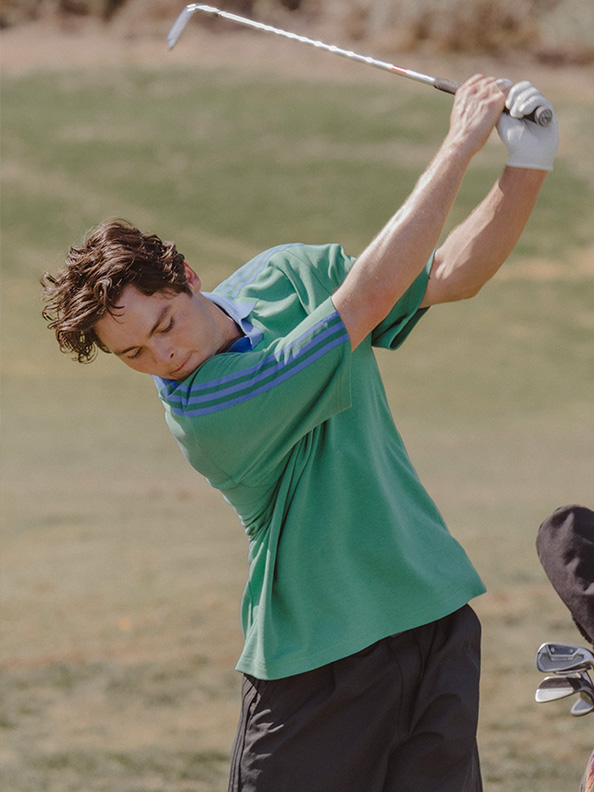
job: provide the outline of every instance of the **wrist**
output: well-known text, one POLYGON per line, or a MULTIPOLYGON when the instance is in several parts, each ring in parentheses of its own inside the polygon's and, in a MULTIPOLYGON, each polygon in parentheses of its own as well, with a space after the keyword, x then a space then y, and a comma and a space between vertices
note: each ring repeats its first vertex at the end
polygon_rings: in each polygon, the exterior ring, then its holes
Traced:
POLYGON ((538 189, 542 186, 549 170, 520 166, 508 165, 504 168, 500 182, 505 187, 517 189, 538 189))
POLYGON ((446 137, 441 147, 440 151, 448 162, 466 167, 470 164, 470 162, 476 153, 476 149, 470 140, 463 136, 450 133, 446 137))

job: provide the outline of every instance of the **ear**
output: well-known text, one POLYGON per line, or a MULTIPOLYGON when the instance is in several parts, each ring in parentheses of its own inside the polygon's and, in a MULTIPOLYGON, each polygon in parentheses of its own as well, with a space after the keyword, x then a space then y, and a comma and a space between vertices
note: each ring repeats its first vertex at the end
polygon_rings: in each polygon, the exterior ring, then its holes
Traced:
POLYGON ((191 290, 195 294, 201 291, 201 281, 197 273, 190 267, 186 261, 184 261, 184 269, 187 283, 191 290))

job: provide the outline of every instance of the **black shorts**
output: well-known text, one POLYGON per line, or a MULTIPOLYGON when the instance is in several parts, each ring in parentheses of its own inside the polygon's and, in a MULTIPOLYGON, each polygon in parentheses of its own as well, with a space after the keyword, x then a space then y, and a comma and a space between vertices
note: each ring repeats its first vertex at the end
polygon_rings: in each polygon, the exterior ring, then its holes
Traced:
POLYGON ((482 787, 476 742, 480 664, 480 623, 471 608, 467 606, 442 620, 384 639, 356 654, 303 674, 268 682, 244 675, 241 718, 233 749, 229 792, 480 792, 482 787))

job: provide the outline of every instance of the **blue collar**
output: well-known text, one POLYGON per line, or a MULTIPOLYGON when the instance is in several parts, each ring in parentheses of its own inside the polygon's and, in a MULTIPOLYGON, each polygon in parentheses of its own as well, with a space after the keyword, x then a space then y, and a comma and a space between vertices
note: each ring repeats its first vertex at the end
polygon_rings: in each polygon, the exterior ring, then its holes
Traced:
POLYGON ((254 305, 254 301, 233 301, 221 295, 211 292, 202 292, 203 296, 223 310, 233 319, 242 331, 243 336, 235 341, 225 352, 242 352, 249 351, 257 346, 262 339, 262 332, 253 326, 247 319, 254 305))

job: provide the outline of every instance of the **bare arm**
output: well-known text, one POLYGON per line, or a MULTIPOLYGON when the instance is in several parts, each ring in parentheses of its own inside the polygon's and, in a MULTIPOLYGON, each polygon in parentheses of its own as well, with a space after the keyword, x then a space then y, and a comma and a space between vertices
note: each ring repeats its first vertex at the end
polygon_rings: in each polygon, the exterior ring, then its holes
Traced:
POLYGON ((476 75, 461 87, 456 95, 448 134, 434 159, 418 182, 408 199, 356 261, 344 282, 334 294, 333 302, 347 329, 353 350, 382 321, 422 270, 431 253, 437 244, 444 225, 471 159, 483 146, 502 112, 505 96, 497 86, 494 79, 476 75))
POLYGON ((497 271, 513 250, 530 216, 547 173, 543 170, 507 167, 487 196, 468 218, 450 233, 444 243, 436 252, 431 275, 421 307, 473 297, 497 271))

